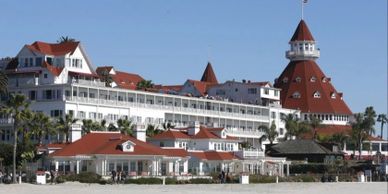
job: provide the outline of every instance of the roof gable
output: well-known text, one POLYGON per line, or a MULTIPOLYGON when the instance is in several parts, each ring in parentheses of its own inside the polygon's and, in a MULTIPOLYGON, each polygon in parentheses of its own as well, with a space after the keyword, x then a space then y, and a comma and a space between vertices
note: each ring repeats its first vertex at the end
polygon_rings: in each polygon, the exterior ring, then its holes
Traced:
POLYGON ((218 84, 218 81, 215 74, 211 64, 209 61, 206 67, 204 72, 203 73, 201 80, 203 82, 210 82, 208 83, 218 84))

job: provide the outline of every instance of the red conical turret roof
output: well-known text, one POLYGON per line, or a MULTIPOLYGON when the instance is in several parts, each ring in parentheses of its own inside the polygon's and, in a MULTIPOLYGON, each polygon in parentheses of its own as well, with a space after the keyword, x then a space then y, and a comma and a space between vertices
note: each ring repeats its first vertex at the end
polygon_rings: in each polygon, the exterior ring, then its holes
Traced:
POLYGON ((338 93, 330 81, 330 78, 326 77, 317 64, 311 60, 304 60, 302 61, 291 61, 279 77, 274 86, 282 89, 281 96, 281 100, 283 107, 293 109, 299 109, 302 113, 306 113, 310 112, 315 113, 324 113, 343 114, 350 115, 352 113, 342 98, 342 93, 338 93), (315 99, 314 94, 320 95, 315 99))
POLYGON ((210 62, 209 61, 204 72, 201 79, 202 82, 206 82, 218 84, 218 82, 214 72, 212 66, 210 62))
POLYGON ((314 41, 314 39, 308 27, 304 21, 305 20, 301 20, 296 29, 290 41, 314 41))

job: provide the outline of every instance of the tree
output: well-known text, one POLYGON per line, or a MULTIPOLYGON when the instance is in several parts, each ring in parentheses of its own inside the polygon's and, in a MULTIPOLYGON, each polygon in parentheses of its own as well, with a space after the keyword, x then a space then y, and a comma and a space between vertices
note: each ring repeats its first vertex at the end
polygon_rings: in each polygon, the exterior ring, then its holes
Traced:
POLYGON ((143 80, 137 83, 137 89, 140 90, 145 90, 149 88, 151 88, 155 85, 152 83, 152 80, 143 80))
POLYGON ((349 136, 344 134, 345 133, 340 132, 342 133, 336 133, 331 136, 330 136, 328 141, 330 142, 339 144, 341 151, 343 148, 343 147, 348 140, 349 136))
POLYGON ((130 121, 127 119, 119 119, 117 122, 117 127, 118 125, 117 129, 121 132, 120 133, 127 135, 133 135, 134 126, 131 121, 130 121))
POLYGON ((104 69, 100 74, 100 80, 103 82, 105 82, 105 86, 108 87, 112 87, 112 84, 113 80, 112 75, 110 75, 108 70, 106 69, 104 69))
POLYGON ((357 113, 355 114, 354 115, 354 119, 351 125, 352 125, 352 127, 351 136, 355 144, 354 152, 356 148, 359 152, 359 160, 361 157, 362 142, 367 138, 368 134, 368 133, 364 128, 363 126, 364 124, 363 114, 361 113, 357 113))
POLYGON ((65 117, 60 117, 58 123, 58 128, 59 130, 64 136, 65 143, 69 143, 69 139, 70 131, 72 127, 72 125, 76 123, 79 120, 74 118, 73 119, 73 114, 71 113, 67 114, 66 113, 65 117))
POLYGON ((29 124, 31 131, 32 134, 36 136, 39 142, 38 143, 38 144, 42 144, 44 135, 45 136, 49 136, 53 134, 54 134, 54 125, 50 118, 43 113, 42 112, 38 112, 33 115, 33 119, 32 120, 29 124))
POLYGON ((94 121, 90 119, 83 119, 82 122, 83 122, 82 129, 82 133, 83 135, 86 134, 90 133, 92 131, 101 131, 105 129, 105 125, 103 128, 101 125, 101 123, 94 121))
POLYGON ((62 36, 56 41, 59 43, 74 42, 75 42, 77 41, 73 38, 68 37, 70 36, 62 36))
POLYGON ((380 137, 383 138, 383 134, 384 124, 386 124, 388 122, 388 118, 387 118, 386 114, 379 114, 377 120, 377 122, 380 122, 381 126, 381 130, 380 137))
POLYGON ((265 138, 269 140, 271 145, 273 144, 273 142, 279 134, 278 133, 276 130, 276 126, 274 121, 273 120, 269 128, 267 125, 263 125, 259 126, 259 129, 263 131, 264 131, 265 134, 264 137, 265 138))
POLYGON ((306 124, 310 126, 312 130, 313 134, 312 139, 316 139, 317 138, 317 134, 316 129, 320 127, 322 122, 323 121, 318 118, 312 115, 310 115, 309 118, 308 122, 306 124))
POLYGON ((155 125, 149 124, 147 127, 146 132, 146 136, 151 137, 157 134, 160 134, 162 131, 158 129, 159 128, 155 125))
POLYGON ((365 108, 364 117, 364 124, 363 124, 365 129, 368 133, 370 135, 375 134, 375 131, 374 126, 376 121, 376 117, 377 117, 376 113, 373 107, 372 106, 365 108))
POLYGON ((26 112, 28 109, 29 104, 26 101, 26 99, 24 95, 16 94, 11 94, 6 102, 6 107, 2 109, 1 110, 2 113, 11 117, 13 121, 13 138, 14 136, 13 143, 13 183, 17 183, 16 176, 16 157, 17 153, 18 137, 18 131, 20 130, 21 124, 25 118, 26 116, 26 112))
POLYGON ((0 95, 2 94, 6 94, 8 90, 7 91, 8 83, 8 79, 6 75, 3 71, 0 71, 0 95))
POLYGON ((175 126, 168 122, 166 122, 162 124, 162 126, 164 130, 164 131, 169 130, 172 128, 176 127, 175 126))

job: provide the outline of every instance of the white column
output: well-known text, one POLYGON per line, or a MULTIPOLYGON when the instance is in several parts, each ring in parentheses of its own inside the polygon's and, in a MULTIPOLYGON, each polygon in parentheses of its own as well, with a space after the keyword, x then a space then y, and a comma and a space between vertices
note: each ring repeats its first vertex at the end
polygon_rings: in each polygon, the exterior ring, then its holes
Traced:
POLYGON ((203 172, 203 162, 199 162, 199 170, 198 174, 201 175, 205 174, 203 172))
POLYGON ((80 172, 80 160, 77 160, 76 163, 76 174, 79 174, 80 172))
POLYGON ((57 161, 55 161, 55 171, 58 171, 59 169, 59 162, 57 161))
POLYGON ((177 175, 179 174, 179 161, 175 161, 175 173, 174 171, 175 175, 177 175))
POLYGON ((157 162, 155 158, 152 162, 152 170, 151 174, 154 176, 158 175, 157 174, 157 162))
POLYGON ((74 161, 69 161, 70 168, 70 172, 74 172, 74 161))
POLYGON ((185 161, 184 161, 183 165, 183 169, 184 173, 188 173, 188 160, 187 160, 185 161))
POLYGON ((289 163, 285 164, 287 165, 287 176, 289 176, 289 163))

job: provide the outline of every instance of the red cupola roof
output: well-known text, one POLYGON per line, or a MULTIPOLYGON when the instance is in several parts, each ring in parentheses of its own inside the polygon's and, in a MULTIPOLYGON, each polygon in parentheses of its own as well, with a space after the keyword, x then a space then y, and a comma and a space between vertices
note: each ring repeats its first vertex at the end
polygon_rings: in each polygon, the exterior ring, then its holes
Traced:
POLYGON ((202 82, 206 82, 211 83, 218 84, 218 82, 214 72, 212 66, 210 62, 209 61, 204 72, 201 79, 202 82))
POLYGON ((350 115, 352 113, 342 98, 342 94, 336 91, 329 78, 327 78, 317 64, 312 60, 303 60, 299 61, 291 61, 276 81, 274 86, 282 89, 281 96, 281 101, 284 108, 297 109, 304 113, 324 113, 343 114, 350 115))
POLYGON ((301 20, 296 29, 290 41, 314 41, 314 39, 307 25, 304 21, 305 20, 301 20))

